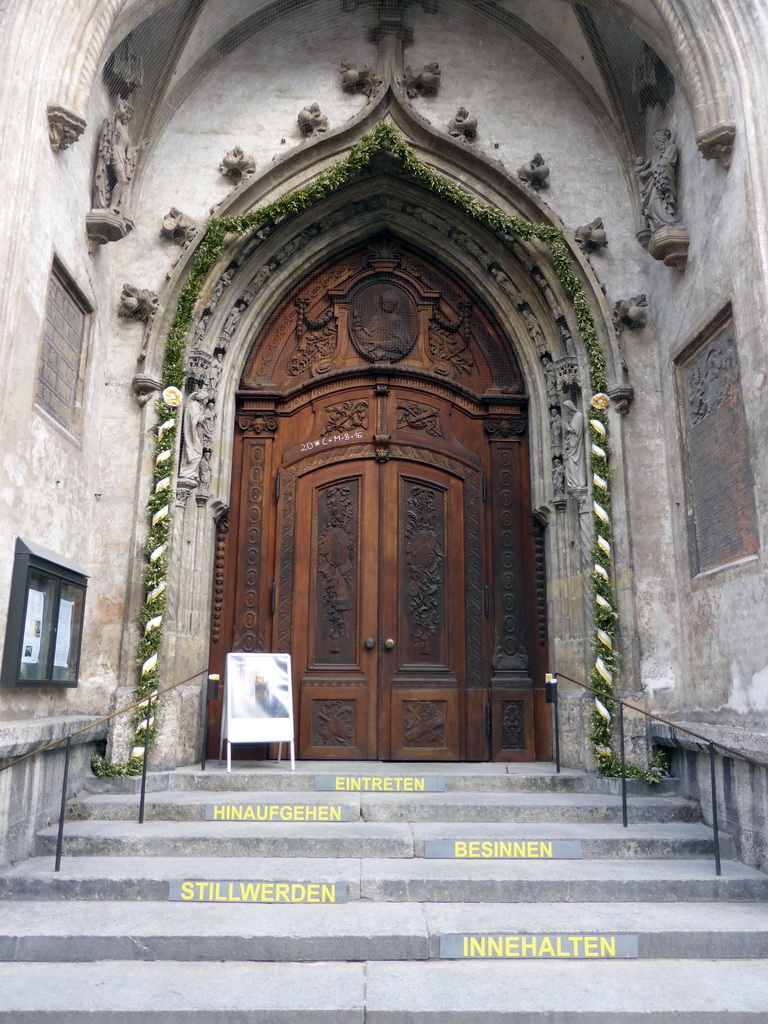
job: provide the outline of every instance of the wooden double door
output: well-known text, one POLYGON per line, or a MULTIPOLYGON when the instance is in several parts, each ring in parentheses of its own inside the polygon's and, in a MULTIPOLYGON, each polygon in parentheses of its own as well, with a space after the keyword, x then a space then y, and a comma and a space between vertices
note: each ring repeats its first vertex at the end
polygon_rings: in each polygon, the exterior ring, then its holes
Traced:
MULTIPOLYGON (((479 584, 480 549, 478 472, 456 460, 440 459, 449 469, 418 458, 415 451, 381 462, 349 450, 350 461, 311 468, 297 477, 291 643, 296 683, 300 687, 299 736, 301 756, 436 760, 458 760, 466 753, 467 621, 480 625, 482 597, 479 584)), ((481 659, 482 637, 476 635, 470 642, 481 659)))
MULTIPOLYGON (((546 646, 543 540, 531 518, 525 387, 512 350, 483 306, 447 270, 385 235, 352 249, 308 278, 278 306, 249 354, 238 395, 230 509, 219 525, 214 583, 211 663, 222 670, 228 650, 290 652, 301 758, 423 760, 527 760, 550 756, 549 715, 543 699, 546 646)), ((219 709, 211 706, 212 747, 217 743, 219 709)))

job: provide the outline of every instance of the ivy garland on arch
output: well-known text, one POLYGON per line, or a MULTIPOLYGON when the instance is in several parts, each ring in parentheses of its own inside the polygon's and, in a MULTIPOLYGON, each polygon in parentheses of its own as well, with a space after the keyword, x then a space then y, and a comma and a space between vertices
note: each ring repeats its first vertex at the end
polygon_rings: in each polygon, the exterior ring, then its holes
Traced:
MULTIPOLYGON (((210 221, 182 291, 166 340, 162 377, 162 388, 182 390, 186 379, 186 340, 202 287, 229 236, 235 236, 306 210, 360 173, 383 147, 400 160, 403 171, 441 198, 493 231, 525 241, 536 239, 548 246, 557 279, 573 302, 576 321, 586 352, 592 397, 589 418, 591 485, 595 539, 592 551, 595 569, 588 575, 595 599, 593 649, 596 658, 588 682, 600 695, 591 714, 590 736, 596 753, 598 772, 616 775, 618 758, 612 753, 610 724, 614 710, 614 679, 618 669, 618 611, 612 579, 612 531, 605 357, 599 344, 584 287, 574 268, 569 249, 560 231, 551 225, 534 225, 523 218, 509 215, 469 194, 422 161, 391 122, 381 122, 346 155, 308 184, 294 189, 274 202, 242 215, 215 217, 210 221)), ((138 647, 139 680, 134 698, 143 703, 137 708, 132 752, 127 762, 112 764, 95 753, 92 760, 93 770, 100 775, 132 775, 141 773, 145 744, 154 737, 154 719, 160 675, 159 658, 163 634, 168 566, 167 550, 172 516, 172 485, 179 426, 177 409, 158 399, 152 492, 147 503, 149 527, 145 550, 145 602, 138 616, 143 632, 138 647)), ((662 772, 651 763, 647 769, 628 765, 628 774, 656 782, 662 772)))

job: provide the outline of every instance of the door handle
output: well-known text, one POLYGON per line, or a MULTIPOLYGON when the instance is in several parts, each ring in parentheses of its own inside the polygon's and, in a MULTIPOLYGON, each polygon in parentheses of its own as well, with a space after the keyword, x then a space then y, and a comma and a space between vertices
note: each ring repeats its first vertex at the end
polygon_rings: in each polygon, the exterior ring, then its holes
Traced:
POLYGON ((367 637, 364 641, 364 647, 368 650, 373 650, 376 645, 376 640, 372 637, 367 637))
POLYGON ((390 651, 394 649, 395 645, 395 639, 389 638, 385 640, 383 645, 385 650, 390 651))

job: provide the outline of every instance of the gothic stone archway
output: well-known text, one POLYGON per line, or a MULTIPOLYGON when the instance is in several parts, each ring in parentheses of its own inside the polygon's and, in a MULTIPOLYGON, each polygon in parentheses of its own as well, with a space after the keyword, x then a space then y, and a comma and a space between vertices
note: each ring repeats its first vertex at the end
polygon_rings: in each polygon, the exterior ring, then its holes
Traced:
POLYGON ((212 664, 222 669, 226 650, 278 650, 292 653, 300 756, 314 758, 377 758, 399 760, 526 760, 549 756, 549 727, 543 695, 546 643, 534 566, 536 557, 531 514, 525 389, 517 360, 494 320, 452 273, 386 235, 344 253, 317 270, 280 303, 251 348, 238 395, 230 516, 220 575, 227 581, 212 645, 212 664))

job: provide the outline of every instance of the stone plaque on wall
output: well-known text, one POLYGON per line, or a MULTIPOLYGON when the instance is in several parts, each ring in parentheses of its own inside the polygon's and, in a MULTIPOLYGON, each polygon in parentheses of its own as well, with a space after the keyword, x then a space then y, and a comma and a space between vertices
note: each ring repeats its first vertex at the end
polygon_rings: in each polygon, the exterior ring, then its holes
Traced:
POLYGON ((716 319, 704 335, 679 358, 677 369, 687 477, 688 515, 694 574, 708 571, 758 553, 758 539, 752 473, 750 465, 748 437, 732 318, 729 309, 716 319))

